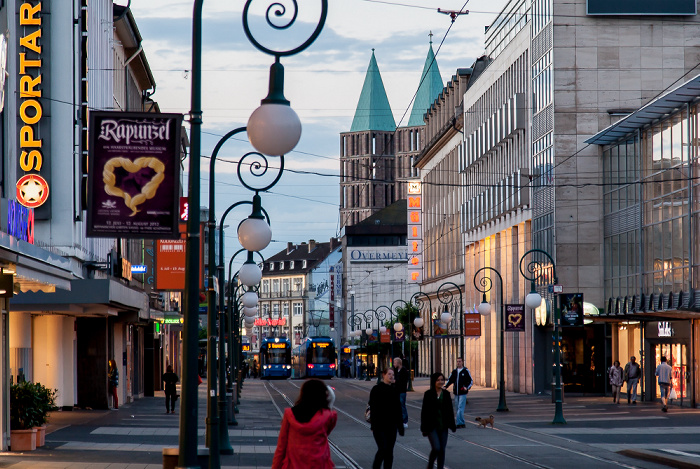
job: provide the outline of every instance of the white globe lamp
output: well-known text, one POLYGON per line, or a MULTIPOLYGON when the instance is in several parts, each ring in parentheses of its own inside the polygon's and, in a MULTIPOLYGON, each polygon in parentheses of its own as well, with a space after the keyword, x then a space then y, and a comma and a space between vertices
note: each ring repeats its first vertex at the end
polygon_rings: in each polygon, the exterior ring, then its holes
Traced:
POLYGON ((527 296, 526 295, 525 302, 526 306, 532 309, 534 309, 540 306, 542 299, 541 295, 534 290, 530 292, 527 296))
POLYGON ((443 324, 447 324, 451 323, 452 319, 452 315, 448 312, 446 311, 441 314, 441 322, 445 323, 443 324))
POLYGON ((248 308, 252 308, 256 306, 258 302, 258 296, 256 292, 252 291, 248 291, 243 294, 242 299, 243 306, 248 308))
POLYGON ((268 96, 261 101, 261 106, 256 109, 250 117, 247 126, 247 133, 251 144, 260 153, 271 156, 280 156, 288 153, 294 149, 301 137, 301 122, 295 111, 290 107, 290 103, 284 96, 284 66, 277 60, 270 67, 269 89, 268 96))
POLYGON ((380 331, 382 334, 386 333, 387 329, 386 326, 382 326, 380 327, 380 331))
POLYGON ((367 335, 371 335, 373 331, 373 329, 369 328, 368 327, 365 331, 365 332, 367 335))
POLYGON ((240 280, 242 284, 248 287, 252 287, 259 284, 262 278, 262 272, 258 265, 252 261, 252 252, 249 251, 249 259, 243 265, 240 269, 238 275, 240 280))
POLYGON ((424 320, 420 317, 416 317, 413 322, 415 327, 418 328, 424 327, 423 326, 424 324, 424 320))
POLYGON ((246 328, 249 329, 253 327, 255 322, 255 319, 253 318, 246 317, 244 321, 245 323, 246 328))
POLYGON ((394 322, 393 328, 395 332, 399 332, 403 330, 403 326, 401 323, 397 322, 395 324, 394 322))
POLYGON ((491 311, 491 305, 487 302, 486 302, 484 297, 484 301, 478 305, 477 309, 480 314, 484 316, 490 315, 491 311))
POLYGON ((300 120, 297 114, 289 105, 269 103, 264 103, 253 112, 248 121, 247 132, 251 145, 260 153, 270 156, 280 156, 291 152, 296 146, 301 136, 302 128, 300 120))
POLYGON ((243 310, 244 315, 246 318, 250 317, 255 318, 258 314, 258 308, 256 307, 244 307, 243 310))

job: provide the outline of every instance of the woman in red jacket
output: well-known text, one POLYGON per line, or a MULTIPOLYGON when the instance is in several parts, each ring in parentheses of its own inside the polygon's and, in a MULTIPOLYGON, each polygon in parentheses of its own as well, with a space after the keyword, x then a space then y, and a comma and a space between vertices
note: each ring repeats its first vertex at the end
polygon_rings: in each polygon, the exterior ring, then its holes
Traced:
POLYGON ((332 408, 335 397, 332 389, 318 379, 308 379, 301 388, 299 397, 294 407, 285 409, 276 449, 273 460, 272 469, 303 469, 307 468, 324 469, 331 469, 335 467, 331 459, 330 448, 328 442, 328 436, 335 426, 337 421, 337 414, 332 408))

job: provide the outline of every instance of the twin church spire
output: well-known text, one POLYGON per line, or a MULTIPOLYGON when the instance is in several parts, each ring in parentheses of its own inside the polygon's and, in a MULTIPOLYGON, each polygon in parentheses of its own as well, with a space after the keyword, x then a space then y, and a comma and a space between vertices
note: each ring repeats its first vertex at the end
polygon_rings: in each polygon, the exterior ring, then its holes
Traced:
MULTIPOLYGON (((396 125, 376 59, 373 48, 372 53, 350 132, 371 130, 392 132, 396 130, 396 125)), ((423 117, 434 101, 442 91, 444 86, 442 81, 432 45, 432 32, 429 48, 408 122, 406 126, 418 126, 424 124, 423 117)))

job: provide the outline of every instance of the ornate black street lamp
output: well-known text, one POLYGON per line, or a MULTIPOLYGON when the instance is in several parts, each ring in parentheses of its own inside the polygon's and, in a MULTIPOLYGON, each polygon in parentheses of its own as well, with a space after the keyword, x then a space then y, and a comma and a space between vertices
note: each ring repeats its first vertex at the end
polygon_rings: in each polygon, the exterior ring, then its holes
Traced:
POLYGON ((500 342, 499 371, 500 375, 499 388, 499 403, 496 411, 508 411, 506 402, 505 385, 505 370, 504 359, 505 353, 504 340, 505 320, 503 298, 503 280, 499 272, 495 268, 489 267, 483 267, 476 272, 474 278, 474 284, 478 291, 482 293, 482 302, 478 307, 479 313, 485 316, 489 314, 491 310, 491 306, 486 299, 486 294, 492 289, 493 285, 492 279, 484 274, 477 283, 477 278, 482 271, 492 271, 498 276, 500 284, 500 307, 501 311, 500 320, 501 324, 500 331, 500 342))
MULTIPOLYGON (((420 291, 413 294, 409 302, 415 305, 418 310, 422 313, 425 304, 427 303, 428 307, 428 322, 423 321, 422 317, 416 318, 421 320, 423 324, 419 325, 414 321, 415 326, 421 328, 424 324, 426 328, 432 330, 432 303, 430 297, 425 293, 420 291)), ((431 333, 429 337, 430 339, 429 351, 430 355, 429 359, 430 361, 430 375, 432 375, 434 371, 433 348, 434 345, 432 340, 433 334, 431 333)))
MULTIPOLYGON (((528 254, 535 253, 539 253, 545 256, 549 260, 552 269, 554 285, 558 282, 554 260, 546 251, 538 249, 531 249, 521 257, 519 265, 520 271, 524 278, 531 282, 531 292, 526 296, 525 303, 529 308, 534 309, 540 306, 542 300, 541 296, 536 290, 536 281, 542 277, 547 267, 545 263, 538 260, 534 259, 528 263, 525 270, 523 270, 523 262, 528 254)), ((555 392, 555 414, 552 424, 566 424, 563 414, 563 401, 561 377, 561 358, 560 315, 559 303, 555 297, 554 318, 554 331, 555 392)))
MULTIPOLYGON (((460 318, 459 322, 460 328, 460 356, 464 359, 464 323, 463 304, 462 289, 456 284, 452 282, 445 282, 439 286, 437 292, 437 297, 440 303, 444 305, 444 311, 441 315, 449 314, 449 305, 452 303, 454 294, 452 289, 456 289, 459 294, 459 314, 460 318)), ((448 321, 451 322, 451 316, 448 321)))
MULTIPOLYGON (((243 26, 246 36, 256 48, 275 57, 275 61, 270 70, 269 94, 251 116, 247 126, 250 142, 262 154, 280 157, 280 176, 283 169, 283 155, 290 152, 297 145, 301 132, 301 122, 283 95, 283 67, 280 62, 281 57, 294 55, 306 49, 319 35, 325 23, 327 12, 327 0, 321 0, 321 12, 318 24, 310 37, 298 47, 288 50, 275 50, 265 47, 253 37, 248 24, 249 8, 253 0, 247 0, 243 10, 243 26)), ((197 275, 186 275, 183 302, 184 321, 183 328, 183 359, 178 467, 185 469, 199 467, 197 459, 197 383, 196 378, 198 347, 198 300, 199 296, 197 275)), ((200 264, 199 252, 201 129, 202 121, 201 98, 202 10, 204 0, 195 0, 193 9, 191 110, 190 119, 191 126, 188 189, 189 204, 192 208, 187 225, 186 254, 186 272, 198 272, 200 264)), ((261 251, 271 240, 271 231, 262 217, 260 198, 257 192, 253 199, 253 212, 239 227, 239 239, 244 248, 250 251, 261 251)), ((207 429, 210 446, 210 467, 220 467, 220 438, 211 438, 218 431, 219 419, 214 411, 217 391, 213 381, 209 386, 207 429)), ((290 11, 277 2, 272 2, 266 11, 267 24, 274 29, 283 30, 292 26, 297 18, 297 2, 290 11)), ((213 281, 209 278, 209 312, 210 324, 208 332, 209 380, 214 380, 216 374, 214 353, 216 341, 215 323, 213 281)), ((210 197, 210 209, 213 214, 213 197, 210 197)))

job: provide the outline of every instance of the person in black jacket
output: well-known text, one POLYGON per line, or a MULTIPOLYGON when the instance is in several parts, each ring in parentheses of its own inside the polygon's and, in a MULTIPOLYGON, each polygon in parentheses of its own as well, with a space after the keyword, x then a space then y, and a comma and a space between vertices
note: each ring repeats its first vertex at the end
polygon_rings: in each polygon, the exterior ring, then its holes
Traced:
POLYGON ((408 428, 408 417, 406 405, 406 401, 409 378, 409 373, 407 369, 401 365, 403 362, 401 358, 395 357, 393 362, 394 364, 395 386, 400 398, 402 412, 403 424, 404 428, 408 428))
POLYGON ((369 401, 371 416, 371 429, 378 448, 373 463, 373 469, 379 469, 384 464, 384 469, 391 469, 393 464, 393 450, 397 436, 397 431, 403 437, 404 431, 401 407, 398 393, 394 386, 394 370, 388 367, 382 371, 382 381, 373 387, 371 391, 369 401))
POLYGON ((456 427, 453 409, 450 394, 445 388, 445 379, 442 373, 438 372, 431 375, 430 384, 430 388, 425 392, 421 412, 421 433, 428 438, 431 446, 431 451, 429 456, 428 469, 432 468, 437 458, 437 469, 444 469, 446 445, 448 438, 448 429, 456 432, 456 427))
POLYGON ((464 414, 468 391, 472 387, 473 381, 468 368, 464 367, 462 357, 457 357, 457 368, 453 370, 445 386, 447 388, 452 384, 454 384, 454 393, 457 406, 456 420, 457 428, 465 428, 464 414))
POLYGON ((173 371, 172 365, 168 365, 166 371, 162 376, 162 380, 165 384, 164 388, 165 396, 166 413, 174 413, 175 402, 177 399, 176 383, 179 381, 179 377, 173 371))

